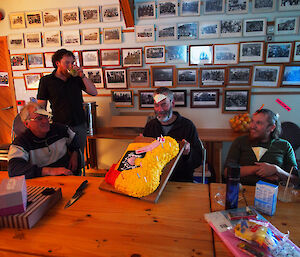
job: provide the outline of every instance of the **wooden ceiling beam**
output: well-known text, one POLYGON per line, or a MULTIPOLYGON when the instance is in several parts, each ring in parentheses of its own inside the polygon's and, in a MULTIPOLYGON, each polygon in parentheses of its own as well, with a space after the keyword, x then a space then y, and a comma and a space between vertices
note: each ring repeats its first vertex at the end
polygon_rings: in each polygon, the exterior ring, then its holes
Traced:
POLYGON ((134 27, 134 0, 119 0, 123 15, 125 22, 126 27, 134 27))

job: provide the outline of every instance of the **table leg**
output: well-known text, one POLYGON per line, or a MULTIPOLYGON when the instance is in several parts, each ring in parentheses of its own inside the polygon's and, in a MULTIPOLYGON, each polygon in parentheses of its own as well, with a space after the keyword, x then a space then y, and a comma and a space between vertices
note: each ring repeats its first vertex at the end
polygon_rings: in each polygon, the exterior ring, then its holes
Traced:
POLYGON ((88 153, 88 162, 90 166, 90 168, 94 169, 98 169, 97 153, 96 140, 95 138, 89 138, 87 139, 88 145, 87 149, 88 153))

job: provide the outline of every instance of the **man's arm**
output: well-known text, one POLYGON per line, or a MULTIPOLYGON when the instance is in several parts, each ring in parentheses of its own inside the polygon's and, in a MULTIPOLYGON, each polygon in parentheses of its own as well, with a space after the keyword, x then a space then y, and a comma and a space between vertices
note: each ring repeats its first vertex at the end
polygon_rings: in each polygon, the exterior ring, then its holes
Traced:
POLYGON ((84 91, 88 94, 94 96, 98 95, 97 94, 97 90, 93 82, 88 78, 87 78, 83 72, 82 68, 80 67, 78 67, 78 71, 79 75, 81 78, 85 86, 85 90, 84 91))
POLYGON ((42 173, 41 171, 42 176, 49 176, 66 175, 73 175, 73 173, 69 170, 63 167, 45 167, 43 168, 42 169, 42 173))
MULTIPOLYGON (((253 165, 254 166, 241 166, 240 169, 240 177, 243 177, 252 175, 256 175, 256 171, 257 172, 259 168, 257 166, 253 165)), ((224 171, 224 175, 226 178, 227 174, 227 168, 225 168, 224 171)))

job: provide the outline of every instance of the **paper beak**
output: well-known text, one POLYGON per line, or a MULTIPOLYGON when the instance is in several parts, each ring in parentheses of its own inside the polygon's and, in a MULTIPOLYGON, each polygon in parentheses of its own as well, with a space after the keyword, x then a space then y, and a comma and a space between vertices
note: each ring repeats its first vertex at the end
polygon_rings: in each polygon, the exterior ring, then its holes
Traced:
POLYGON ((53 115, 45 110, 41 108, 41 109, 36 110, 34 113, 47 116, 50 117, 54 116, 53 115))
POLYGON ((158 103, 167 98, 167 96, 163 94, 156 94, 154 97, 155 104, 156 103, 158 103))

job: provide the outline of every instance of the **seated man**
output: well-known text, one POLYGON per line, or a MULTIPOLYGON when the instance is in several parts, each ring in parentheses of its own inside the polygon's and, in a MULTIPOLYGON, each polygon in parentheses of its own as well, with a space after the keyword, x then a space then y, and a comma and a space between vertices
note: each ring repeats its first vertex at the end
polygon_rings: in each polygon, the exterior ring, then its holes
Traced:
POLYGON ((294 152, 289 142, 285 140, 278 138, 281 130, 281 126, 277 116, 270 110, 266 109, 262 109, 255 112, 253 115, 250 125, 249 135, 238 137, 232 144, 225 163, 225 176, 226 174, 227 168, 231 163, 240 165, 241 184, 254 185, 260 180, 263 180, 275 184, 282 180, 286 180, 292 167, 294 168, 291 177, 291 182, 297 184, 299 180, 297 170, 297 166, 294 152))
POLYGON ((170 136, 178 141, 185 140, 186 144, 183 154, 174 170, 170 180, 192 182, 193 178, 194 169, 201 165, 202 161, 202 146, 198 136, 197 131, 193 123, 189 119, 182 117, 178 112, 172 111, 175 104, 174 99, 173 92, 167 88, 161 87, 154 92, 154 110, 156 118, 147 123, 144 129, 143 135, 147 137, 152 137, 156 138, 162 135, 165 136, 170 136))
POLYGON ((20 117, 27 129, 22 134, 17 136, 10 147, 8 155, 8 173, 10 177, 23 175, 27 178, 31 178, 50 175, 73 175, 73 172, 77 172, 79 143, 78 142, 77 137, 73 131, 64 125, 58 124, 50 124, 48 118, 49 114, 36 103, 31 102, 22 109, 20 113, 20 117), (69 154, 68 149, 71 153, 69 154))

